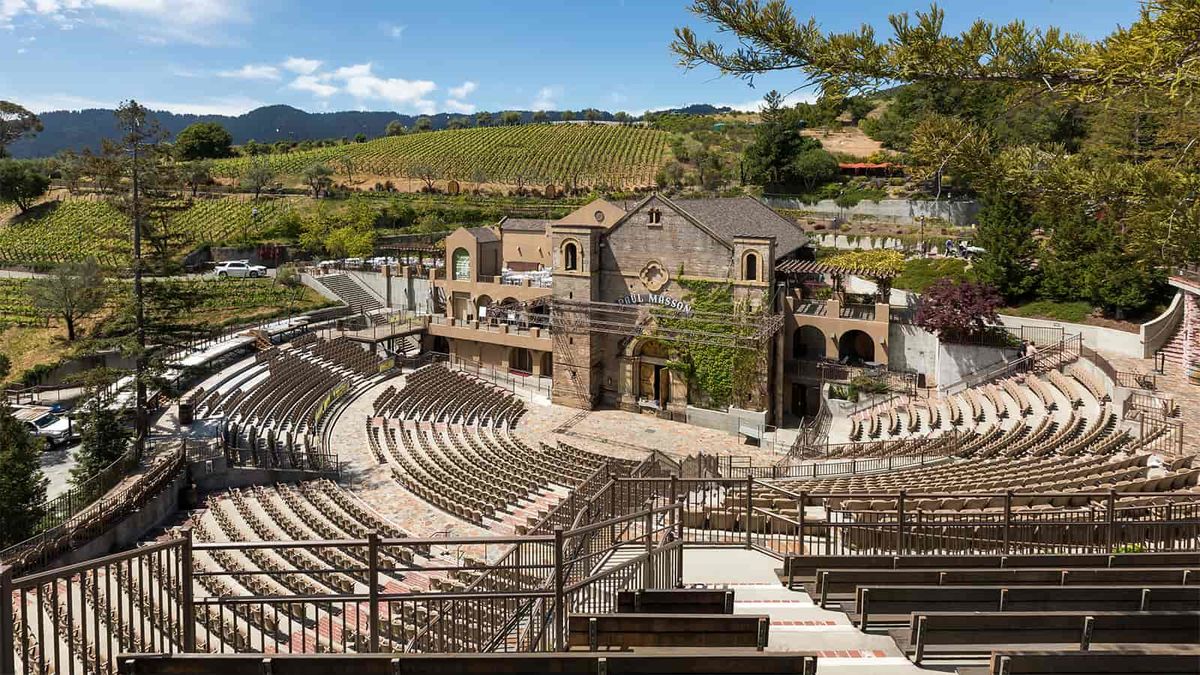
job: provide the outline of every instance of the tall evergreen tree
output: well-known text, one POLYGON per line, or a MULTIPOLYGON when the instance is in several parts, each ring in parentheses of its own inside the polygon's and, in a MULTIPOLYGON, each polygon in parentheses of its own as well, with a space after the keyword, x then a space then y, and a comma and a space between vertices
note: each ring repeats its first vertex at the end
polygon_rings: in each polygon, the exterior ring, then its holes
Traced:
MULTIPOLYGON (((93 396, 81 421, 81 444, 75 455, 76 463, 70 473, 72 484, 77 488, 82 486, 91 478, 124 455, 128 448, 130 434, 122 422, 118 413, 102 403, 100 397, 93 396)), ((87 495, 89 499, 100 495, 87 495)))
POLYGON ((1038 245, 1033 236, 1034 226, 1030 212, 1016 197, 1005 195, 990 195, 984 198, 978 220, 976 244, 986 251, 974 265, 975 276, 978 280, 996 288, 1008 303, 1014 303, 1027 296, 1037 287, 1037 273, 1035 267, 1038 245))
POLYGON ((19 542, 37 533, 39 522, 44 515, 47 481, 41 470, 39 458, 42 447, 41 441, 30 434, 14 416, 5 402, 0 399, 0 548, 19 542))

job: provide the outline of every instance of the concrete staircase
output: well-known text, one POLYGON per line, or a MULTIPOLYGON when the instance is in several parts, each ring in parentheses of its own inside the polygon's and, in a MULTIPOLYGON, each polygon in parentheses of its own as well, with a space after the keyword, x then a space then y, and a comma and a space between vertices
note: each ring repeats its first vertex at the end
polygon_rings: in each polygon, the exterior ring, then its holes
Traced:
POLYGON ((332 292, 339 298, 355 313, 367 313, 376 311, 383 308, 383 303, 373 294, 348 275, 344 274, 333 274, 315 277, 316 280, 332 292))
POLYGON ((1161 349, 1168 365, 1184 368, 1189 364, 1184 364, 1185 345, 1190 331, 1193 350, 1200 346, 1200 312, 1189 313, 1185 311, 1184 317, 1180 322, 1173 335, 1161 349))

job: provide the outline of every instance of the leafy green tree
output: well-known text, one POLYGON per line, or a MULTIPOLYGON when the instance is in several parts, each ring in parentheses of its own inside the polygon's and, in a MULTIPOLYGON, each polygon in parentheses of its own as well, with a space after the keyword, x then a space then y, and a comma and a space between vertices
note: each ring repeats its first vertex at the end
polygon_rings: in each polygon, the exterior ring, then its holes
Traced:
POLYGON ((385 136, 391 137, 404 135, 407 131, 403 124, 398 120, 393 120, 386 125, 385 132, 385 136))
POLYGON ((6 402, 0 400, 0 547, 6 547, 24 540, 37 533, 39 524, 44 515, 48 481, 43 475, 40 464, 42 442, 30 434, 23 424, 14 417, 6 402))
POLYGON ((187 161, 199 159, 214 159, 232 156, 232 136, 223 126, 214 122, 200 122, 191 125, 180 132, 175 141, 174 148, 177 158, 182 161, 187 161))
POLYGON ((631 120, 630 115, 624 111, 619 111, 613 114, 614 121, 623 124, 628 124, 631 120))
POLYGON ((6 159, 0 161, 0 200, 10 201, 15 203, 22 213, 31 208, 36 200, 47 192, 51 181, 47 175, 36 168, 29 162, 6 159))
POLYGON ((305 285, 296 266, 290 263, 282 266, 277 270, 274 283, 287 289, 288 312, 289 318, 296 303, 304 294, 305 285))
POLYGON ((431 118, 427 116, 421 116, 414 122, 414 131, 419 132, 425 132, 432 131, 433 125, 431 118))
POLYGON ((1010 195, 989 195, 984 199, 978 218, 976 245, 985 250, 974 266, 975 277, 981 282, 989 284, 998 290, 1009 304, 1015 304, 1035 290, 1037 285, 1036 263, 1039 246, 1033 235, 1035 229, 1031 213, 1018 198, 1010 195))
POLYGON ((83 156, 71 150, 65 150, 56 155, 54 162, 57 173, 65 185, 69 193, 74 195, 78 193, 81 181, 86 174, 86 165, 83 156))
POLYGON ((447 129, 454 130, 458 130, 465 129, 470 127, 470 122, 468 118, 461 116, 454 116, 447 122, 447 129))
POLYGON ((27 135, 39 134, 43 129, 42 121, 35 114, 23 107, 13 102, 0 100, 0 159, 8 156, 7 147, 18 140, 27 135))
POLYGON ((839 174, 839 166, 837 160, 828 152, 818 147, 800 152, 794 157, 786 172, 792 180, 799 182, 806 192, 810 192, 820 185, 835 180, 839 174))
POLYGON ((493 118, 490 112, 485 111, 481 111, 475 114, 475 123, 477 127, 487 127, 492 125, 493 118))
POLYGON ((601 115, 600 111, 594 108, 588 108, 583 111, 584 119, 590 123, 594 123, 600 120, 602 115, 601 115))
POLYGON ((7 378, 11 371, 11 361, 7 355, 0 353, 0 384, 7 378))
POLYGON ((249 164, 241 176, 241 184, 243 188, 252 191, 256 200, 260 198, 263 191, 274 184, 276 176, 275 171, 266 157, 260 156, 251 157, 249 164))
POLYGON ((501 114, 501 123, 506 126, 514 126, 520 124, 521 120, 521 114, 516 111, 506 111, 501 114))
POLYGON ((364 143, 368 140, 366 135, 360 132, 355 135, 354 140, 355 143, 364 143))
MULTIPOLYGON (((211 184, 213 181, 212 170, 213 172, 213 164, 211 160, 196 160, 182 165, 181 177, 185 185, 190 186, 192 197, 196 196, 200 187, 211 184)), ((245 176, 243 176, 243 183, 245 184, 245 176)))
POLYGON ((322 192, 327 192, 332 185, 333 170, 327 165, 321 162, 316 162, 306 167, 302 172, 302 178, 304 182, 313 192, 314 198, 319 198, 322 192))
POLYGON ((560 113, 560 120, 565 122, 569 122, 575 119, 575 113, 569 110, 565 110, 560 113))
POLYGON ((535 124, 543 124, 547 122, 549 118, 547 113, 543 110, 538 110, 533 113, 532 120, 535 124))
POLYGON ((69 262, 59 266, 49 275, 31 280, 27 287, 32 305, 46 314, 61 318, 66 325, 69 342, 76 339, 77 325, 79 321, 96 313, 104 306, 105 294, 103 273, 94 257, 81 262, 69 262))

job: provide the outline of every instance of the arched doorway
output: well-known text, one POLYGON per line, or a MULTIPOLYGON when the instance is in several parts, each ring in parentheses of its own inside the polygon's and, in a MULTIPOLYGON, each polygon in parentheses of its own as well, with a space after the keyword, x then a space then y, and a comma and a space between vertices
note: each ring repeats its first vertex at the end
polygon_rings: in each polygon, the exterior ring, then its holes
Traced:
POLYGON ((517 371, 524 374, 532 373, 533 367, 533 356, 530 350, 523 348, 513 348, 510 353, 509 367, 510 371, 517 371))
POLYGON ((487 294, 478 296, 475 300, 476 314, 478 320, 482 321, 488 318, 488 308, 492 305, 493 301, 487 294))
POLYGON ((436 353, 445 354, 450 354, 450 345, 448 339, 442 336, 434 336, 432 342, 431 350, 436 353))
POLYGON ((839 361, 853 364, 875 361, 875 342, 870 335, 860 330, 851 330, 842 334, 838 340, 839 352, 839 361))
POLYGON ((821 330, 812 325, 805 325, 798 328, 793 334, 792 347, 792 358, 798 360, 817 360, 825 358, 827 338, 821 330))
POLYGON ((670 400, 671 378, 669 367, 669 350, 663 343, 653 340, 640 342, 634 354, 639 358, 637 385, 637 396, 639 403, 663 410, 670 400))
POLYGON ((453 253, 451 259, 451 280, 470 280, 471 276, 471 257, 469 252, 464 248, 458 248, 453 253))

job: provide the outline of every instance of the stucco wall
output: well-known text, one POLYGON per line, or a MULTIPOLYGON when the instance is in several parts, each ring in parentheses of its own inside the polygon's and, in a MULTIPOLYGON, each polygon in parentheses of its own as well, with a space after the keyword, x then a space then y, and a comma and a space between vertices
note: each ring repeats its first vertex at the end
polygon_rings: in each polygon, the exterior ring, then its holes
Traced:
POLYGON ((1030 326, 1063 328, 1068 335, 1080 334, 1085 345, 1099 351, 1119 354, 1136 358, 1145 358, 1142 341, 1140 334, 1122 331, 1105 327, 1029 318, 1000 315, 1001 322, 1007 326, 1018 327, 1022 325, 1030 326))
POLYGON ((888 355, 890 367, 895 370, 909 370, 926 375, 928 384, 935 384, 928 379, 937 378, 939 342, 935 335, 912 324, 893 322, 889 325, 888 338, 888 355))
POLYGON ((972 345, 940 344, 938 352, 936 377, 939 388, 950 387, 960 382, 964 376, 980 370, 1012 360, 1020 356, 1020 350, 972 345))

